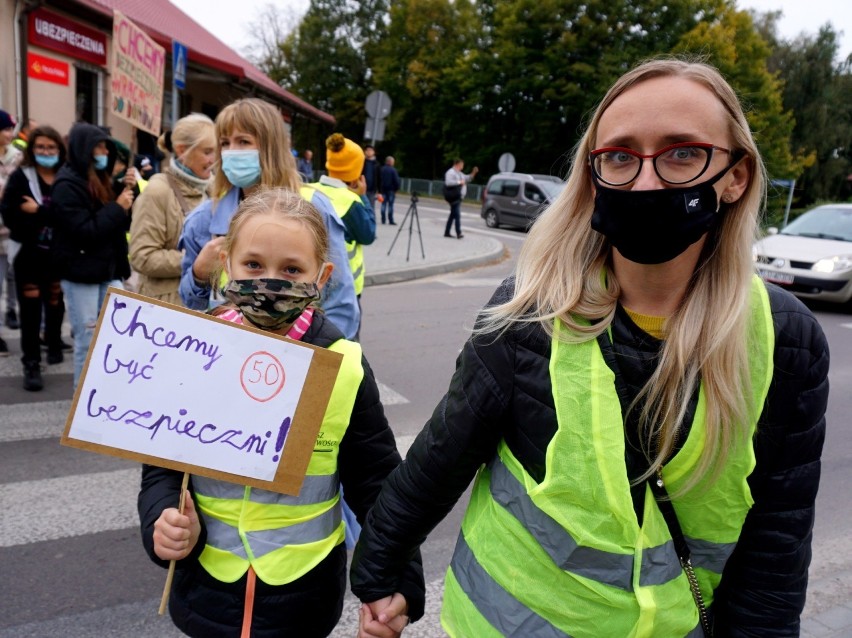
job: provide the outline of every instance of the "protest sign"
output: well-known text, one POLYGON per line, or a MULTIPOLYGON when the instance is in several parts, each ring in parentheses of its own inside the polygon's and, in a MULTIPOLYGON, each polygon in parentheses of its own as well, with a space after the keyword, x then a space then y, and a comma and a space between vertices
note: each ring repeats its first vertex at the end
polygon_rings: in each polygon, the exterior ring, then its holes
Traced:
POLYGON ((160 135, 163 97, 164 74, 166 57, 164 48, 159 45, 135 24, 119 11, 115 11, 113 21, 111 80, 111 112, 139 128, 156 136, 160 135))
POLYGON ((61 442, 69 446, 284 493, 298 495, 339 369, 341 354, 184 309, 110 287, 102 309, 61 442))

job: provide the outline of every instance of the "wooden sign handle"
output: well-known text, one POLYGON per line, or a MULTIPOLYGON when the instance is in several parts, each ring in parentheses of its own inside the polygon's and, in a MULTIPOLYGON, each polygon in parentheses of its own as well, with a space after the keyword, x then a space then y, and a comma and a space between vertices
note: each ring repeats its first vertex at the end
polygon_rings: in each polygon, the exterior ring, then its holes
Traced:
MULTIPOLYGON (((170 560, 167 577, 164 588, 159 609, 159 615, 164 615, 167 605, 176 565, 176 560, 170 560)), ((179 512, 183 515, 185 504, 185 497, 187 492, 189 476, 189 472, 184 472, 181 486, 181 490, 179 502, 179 512)))

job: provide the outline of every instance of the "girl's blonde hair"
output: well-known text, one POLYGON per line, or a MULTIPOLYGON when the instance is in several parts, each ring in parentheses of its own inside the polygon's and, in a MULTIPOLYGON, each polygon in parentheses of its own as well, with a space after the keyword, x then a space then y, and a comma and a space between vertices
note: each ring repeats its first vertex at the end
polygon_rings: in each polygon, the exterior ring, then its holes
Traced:
MULTIPOLYGON (((321 214, 311 203, 305 200, 297 193, 281 188, 262 189, 242 201, 230 222, 223 246, 223 251, 230 255, 234 242, 246 220, 252 217, 262 215, 272 215, 301 223, 311 234, 315 256, 320 266, 328 260, 328 232, 321 214)), ((218 286, 222 273, 221 266, 211 276, 211 286, 218 286)))
MULTIPOLYGON (((221 139, 228 136, 236 129, 254 136, 258 145, 261 174, 260 186, 267 188, 286 188, 297 193, 302 184, 291 149, 290 137, 281 114, 271 104, 256 98, 248 98, 235 101, 224 108, 218 115, 215 121, 215 131, 217 143, 217 154, 221 163, 221 139)), ((222 170, 217 170, 214 183, 214 192, 216 197, 220 197, 233 187, 222 170)))
POLYGON ((206 115, 199 113, 191 113, 177 121, 172 131, 161 135, 158 139, 158 146, 160 150, 169 155, 176 154, 174 149, 178 146, 186 146, 185 156, 189 154, 198 146, 216 146, 215 127, 213 121, 206 115))
POLYGON ((515 276, 515 291, 511 300, 486 310, 478 332, 503 331, 515 323, 538 322, 552 335, 553 321, 558 318, 567 329, 559 334, 569 341, 586 341, 605 331, 613 320, 621 290, 611 267, 611 247, 608 241, 590 227, 595 197, 587 158, 594 145, 602 113, 623 93, 639 83, 658 77, 682 77, 710 89, 725 109, 733 148, 751 168, 747 188, 738 201, 726 205, 719 228, 712 232, 680 306, 667 322, 667 333, 657 368, 631 407, 642 404, 639 420, 642 430, 643 449, 651 467, 636 483, 656 473, 675 450, 682 420, 699 382, 706 396, 706 443, 697 467, 680 492, 693 488, 706 476, 716 476, 733 444, 744 441, 758 415, 751 413, 749 364, 746 334, 753 266, 751 245, 756 236, 759 211, 765 198, 765 170, 741 105, 733 89, 712 65, 678 59, 656 59, 644 62, 621 77, 604 96, 576 148, 566 188, 532 228, 520 254, 515 276))

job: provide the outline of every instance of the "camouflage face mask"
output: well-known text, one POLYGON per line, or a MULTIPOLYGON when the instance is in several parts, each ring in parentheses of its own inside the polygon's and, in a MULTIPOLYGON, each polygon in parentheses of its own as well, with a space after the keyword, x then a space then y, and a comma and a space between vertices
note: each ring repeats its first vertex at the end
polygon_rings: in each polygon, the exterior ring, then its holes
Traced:
POLYGON ((292 282, 287 280, 261 278, 263 279, 231 280, 223 290, 223 295, 237 306, 248 321, 254 326, 263 330, 276 331, 291 326, 298 318, 308 305, 320 298, 320 293, 317 284, 313 282, 292 282))

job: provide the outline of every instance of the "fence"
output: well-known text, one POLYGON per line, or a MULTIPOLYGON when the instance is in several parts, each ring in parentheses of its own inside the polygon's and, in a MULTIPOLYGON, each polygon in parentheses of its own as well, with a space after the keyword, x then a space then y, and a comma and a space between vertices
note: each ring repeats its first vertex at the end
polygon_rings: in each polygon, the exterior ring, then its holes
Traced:
MULTIPOLYGON (((416 192, 420 195, 430 197, 443 198, 443 180, 430 180, 414 178, 401 177, 401 192, 409 193, 416 192)), ((469 203, 480 203, 483 190, 486 185, 476 184, 468 184, 466 194, 464 200, 469 203)), ((317 180, 325 172, 314 171, 314 180, 317 180)))
MULTIPOLYGON (((415 191, 421 195, 442 198, 443 180, 430 180, 401 177, 401 191, 410 193, 415 191)), ((473 184, 468 184, 465 201, 477 203, 481 201, 481 195, 485 185, 473 184)))

